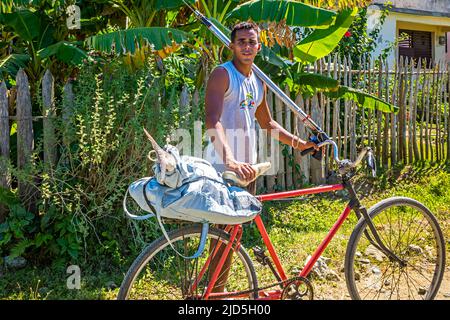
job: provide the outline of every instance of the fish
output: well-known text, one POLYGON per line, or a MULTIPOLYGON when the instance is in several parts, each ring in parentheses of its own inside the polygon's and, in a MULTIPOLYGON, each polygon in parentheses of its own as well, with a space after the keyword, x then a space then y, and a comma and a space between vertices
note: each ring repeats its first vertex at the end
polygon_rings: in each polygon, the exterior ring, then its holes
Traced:
POLYGON ((154 139, 144 127, 143 129, 148 139, 151 143, 153 148, 156 153, 156 157, 157 157, 156 161, 159 165, 161 174, 159 183, 164 183, 165 178, 166 174, 172 172, 176 167, 176 161, 175 157, 160 147, 154 139))
POLYGON ((264 163, 260 163, 253 165, 252 166, 252 167, 256 172, 254 179, 250 180, 245 180, 241 178, 238 174, 232 171, 227 171, 223 172, 222 177, 223 179, 232 183, 240 187, 245 187, 249 185, 250 183, 254 181, 260 176, 269 170, 271 166, 271 162, 262 162, 264 163))

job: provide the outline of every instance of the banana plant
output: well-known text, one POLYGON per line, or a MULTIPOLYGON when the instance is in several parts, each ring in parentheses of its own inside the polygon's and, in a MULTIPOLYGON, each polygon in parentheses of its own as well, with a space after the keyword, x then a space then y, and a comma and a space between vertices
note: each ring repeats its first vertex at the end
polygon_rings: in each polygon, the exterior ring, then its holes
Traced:
MULTIPOLYGON (((68 41, 68 31, 65 23, 60 22, 65 13, 62 9, 65 1, 39 1, 9 0, 8 6, 4 2, 1 8, 0 17, 1 33, 8 35, 6 46, 7 50, 2 52, 0 59, 0 78, 10 77, 14 78, 19 68, 23 68, 28 75, 32 88, 39 83, 45 69, 50 67, 54 64, 63 62, 68 66, 76 66, 81 64, 84 59, 89 59, 87 53, 78 46, 76 42, 68 41)), ((56 70, 63 70, 60 65, 56 70)))
MULTIPOLYGON (((363 107, 380 110, 384 112, 396 112, 398 108, 387 103, 374 96, 355 89, 340 85, 333 79, 322 75, 306 73, 305 69, 306 65, 314 62, 329 54, 335 49, 346 32, 351 25, 358 12, 358 7, 341 9, 338 13, 295 1, 283 0, 279 1, 271 0, 256 0, 243 3, 230 12, 227 17, 233 19, 245 20, 249 17, 260 23, 282 23, 292 28, 295 27, 308 28, 313 31, 293 45, 291 41, 277 40, 276 47, 285 46, 290 43, 293 54, 294 62, 291 67, 291 76, 285 80, 294 93, 304 93, 309 94, 319 91, 334 99, 340 98, 351 99, 363 107)), ((283 59, 290 58, 282 53, 287 51, 279 49, 275 51, 283 59)))
MULTIPOLYGON (((169 27, 170 23, 176 24, 183 16, 184 11, 177 12, 177 9, 184 5, 183 0, 171 0, 167 1, 159 0, 110 0, 106 2, 113 6, 127 17, 128 23, 126 28, 108 32, 90 37, 86 39, 85 44, 90 48, 105 52, 113 52, 124 55, 124 63, 132 70, 142 67, 148 55, 154 53, 158 54, 161 58, 165 58, 169 54, 179 49, 181 43, 185 43, 190 37, 189 33, 178 29, 169 27)), ((195 0, 188 0, 192 5, 195 0)))

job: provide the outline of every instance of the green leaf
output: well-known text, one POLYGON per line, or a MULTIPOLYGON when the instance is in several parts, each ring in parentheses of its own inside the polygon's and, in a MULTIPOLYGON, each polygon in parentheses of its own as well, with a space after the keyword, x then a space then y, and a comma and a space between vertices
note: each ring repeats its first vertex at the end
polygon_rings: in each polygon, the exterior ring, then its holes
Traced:
POLYGON ((35 13, 28 10, 20 10, 12 13, 0 14, 0 15, 4 24, 12 28, 23 40, 31 41, 40 35, 40 21, 39 16, 35 13))
POLYGON ((50 58, 48 57, 55 56, 59 60, 65 62, 69 64, 79 65, 83 63, 83 59, 90 59, 86 52, 81 49, 77 47, 73 44, 65 41, 61 41, 57 43, 47 47, 38 51, 38 55, 43 59, 50 58))
POLYGON ((334 91, 325 91, 324 94, 329 97, 335 99, 342 98, 354 101, 363 107, 369 108, 374 110, 376 109, 388 113, 398 113, 398 107, 390 104, 384 101, 379 98, 364 92, 360 90, 344 86, 339 86, 338 90, 334 91))
POLYGON ((250 17, 254 22, 269 21, 278 22, 282 20, 286 20, 286 24, 290 26, 298 26, 314 28, 326 28, 333 23, 336 16, 336 12, 319 8, 306 4, 300 2, 284 0, 280 1, 272 0, 257 0, 255 1, 249 1, 238 6, 229 13, 226 18, 235 18, 241 20, 248 20, 250 17))
POLYGON ((0 61, 0 73, 1 73, 5 72, 14 77, 17 73, 20 68, 25 68, 31 58, 28 54, 11 54, 4 59, 0 61))
POLYGON ((50 234, 44 233, 38 233, 38 234, 35 239, 35 245, 36 247, 40 247, 42 244, 46 244, 48 241, 53 239, 53 236, 50 234))
POLYGON ((352 23, 357 14, 358 10, 359 9, 355 8, 352 10, 345 10, 339 13, 335 23, 327 29, 321 30, 316 30, 311 34, 302 40, 298 45, 294 47, 293 52, 296 59, 302 62, 306 62, 313 63, 317 60, 326 56, 331 53, 338 44, 352 23))
POLYGON ((27 239, 23 239, 16 245, 11 249, 10 253, 10 257, 13 258, 20 256, 24 253, 27 248, 33 245, 33 243, 31 240, 27 239))
POLYGON ((338 88, 339 84, 338 80, 319 74, 307 73, 303 73, 301 74, 296 76, 295 78, 296 82, 300 85, 308 85, 314 88, 323 89, 329 89, 329 90, 338 88))
MULTIPOLYGON (((155 6, 156 10, 168 10, 177 8, 185 5, 183 1, 181 0, 156 0, 156 2, 155 6)), ((195 0, 184 0, 191 5, 193 5, 195 4, 195 0)))
POLYGON ((11 124, 10 136, 13 136, 17 131, 17 122, 13 122, 12 126, 11 124))
POLYGON ((139 28, 135 28, 108 33, 103 35, 99 35, 90 37, 86 40, 86 44, 90 47, 98 50, 110 53, 115 46, 115 52, 119 54, 124 51, 134 53, 136 49, 136 45, 145 41, 153 45, 155 50, 160 50, 166 47, 172 46, 172 41, 175 41, 178 45, 184 42, 191 36, 187 33, 173 28, 155 27, 143 27, 139 28))
POLYGON ((9 207, 13 206, 14 205, 19 205, 20 203, 20 201, 16 195, 8 189, 4 188, 5 187, 0 187, 0 203, 7 205, 9 207))

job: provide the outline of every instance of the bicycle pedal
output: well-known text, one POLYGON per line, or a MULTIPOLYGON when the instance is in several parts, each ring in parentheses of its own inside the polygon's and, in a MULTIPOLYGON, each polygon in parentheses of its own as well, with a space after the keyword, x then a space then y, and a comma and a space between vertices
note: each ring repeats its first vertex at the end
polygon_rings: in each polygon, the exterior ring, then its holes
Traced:
POLYGON ((263 249, 258 246, 256 246, 252 248, 254 254, 257 262, 264 266, 267 265, 267 257, 263 249))

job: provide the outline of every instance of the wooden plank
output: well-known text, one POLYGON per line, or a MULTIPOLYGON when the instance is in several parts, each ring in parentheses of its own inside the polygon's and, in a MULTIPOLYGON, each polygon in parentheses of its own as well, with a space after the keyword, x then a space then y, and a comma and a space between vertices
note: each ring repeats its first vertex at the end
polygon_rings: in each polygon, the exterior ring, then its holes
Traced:
POLYGON ((450 103, 449 99, 450 85, 450 73, 449 75, 450 70, 449 65, 450 67, 450 63, 446 63, 445 70, 446 70, 446 74, 444 88, 446 88, 446 90, 444 90, 444 114, 445 112, 444 122, 446 137, 446 143, 447 147, 446 152, 446 160, 450 162, 450 129, 449 131, 450 126, 448 120, 450 116, 450 103))
MULTIPOLYGON (((381 163, 381 145, 382 139, 381 135, 382 125, 382 112, 379 110, 376 111, 377 121, 377 131, 376 152, 375 151, 377 163, 381 163)), ((378 93, 377 93, 379 98, 382 99, 382 85, 383 67, 381 58, 379 58, 378 73, 378 93)))
MULTIPOLYGON (((295 164, 300 166, 300 170, 294 170, 294 184, 296 188, 301 188, 304 184, 309 182, 309 156, 301 156, 301 150, 294 150, 294 154, 295 164)), ((294 119, 294 127, 296 135, 305 140, 306 138, 306 132, 305 127, 303 123, 299 118, 295 116, 294 119)), ((295 100, 296 106, 303 106, 303 110, 304 108, 303 99, 301 95, 298 95, 295 100)))
MULTIPOLYGON (((429 160, 430 158, 429 143, 429 129, 430 109, 430 94, 426 94, 425 115, 425 133, 424 137, 425 143, 425 160, 429 160)), ((429 78, 427 82, 427 90, 424 92, 430 93, 431 83, 433 78, 432 73, 429 73, 429 78)))
MULTIPOLYGON (((0 187, 7 189, 11 188, 10 187, 10 175, 7 169, 7 163, 10 158, 10 149, 9 145, 10 141, 9 115, 7 90, 5 82, 1 82, 0 85, 0 187)), ((0 205, 0 224, 4 222, 6 218, 7 212, 7 207, 1 204, 0 205)))
MULTIPOLYGON (((366 84, 366 54, 362 55, 362 66, 361 68, 363 71, 362 77, 363 75, 362 82, 362 87, 358 88, 364 90, 365 92, 366 84)), ((365 111, 364 107, 361 111, 361 125, 360 123, 361 131, 362 143, 364 143, 366 121, 365 118, 365 111)))
POLYGON ((436 127, 435 134, 436 160, 439 162, 441 158, 440 153, 440 123, 441 95, 441 89, 442 91, 441 82, 441 65, 440 61, 437 65, 437 74, 436 95, 436 101, 435 105, 436 109, 435 115, 436 114, 435 125, 436 127))
MULTIPOLYGON (((277 174, 277 186, 282 189, 279 190, 285 190, 286 186, 286 181, 285 160, 283 155, 283 151, 284 145, 278 142, 276 143, 279 143, 279 170, 277 174)), ((283 104, 281 100, 281 99, 276 96, 275 95, 274 103, 275 107, 275 111, 274 118, 282 127, 283 125, 283 104)))
MULTIPOLYGON (((384 125, 382 151, 382 165, 386 170, 389 166, 389 143, 388 145, 389 137, 389 121, 390 117, 389 114, 384 114, 384 125)), ((389 65, 387 60, 384 60, 385 72, 384 91, 385 89, 385 100, 389 102, 390 92, 390 86, 389 69, 389 65)))
MULTIPOLYGON (((372 144, 372 115, 373 111, 370 109, 367 110, 368 116, 367 120, 368 140, 368 146, 373 147, 372 144)), ((372 94, 372 62, 370 57, 367 57, 368 71, 368 93, 372 94)))
MULTIPOLYGON (((267 142, 268 150, 270 150, 270 155, 273 159, 272 165, 272 169, 270 171, 271 174, 266 175, 266 185, 268 192, 273 192, 275 189, 275 171, 278 170, 279 155, 272 152, 276 149, 274 144, 278 142, 273 139, 269 136, 268 135, 267 142)), ((267 93, 267 101, 269 109, 273 118, 274 115, 273 96, 273 95, 272 91, 268 90, 267 93)))
POLYGON ((405 100, 406 84, 407 80, 406 79, 406 66, 405 68, 406 63, 403 56, 400 56, 400 67, 399 90, 399 101, 398 105, 399 109, 398 116, 398 149, 399 161, 405 163, 405 133, 405 100))
MULTIPOLYGON (((24 169, 30 164, 33 148, 34 150, 34 137, 32 119, 32 107, 28 79, 23 69, 20 69, 17 74, 16 78, 17 88, 17 99, 16 103, 17 117, 17 163, 18 169, 24 169)), ((19 196, 26 209, 32 212, 36 210, 32 186, 29 183, 19 180, 18 183, 19 196)))
MULTIPOLYGON (((336 131, 337 136, 335 140, 338 146, 338 149, 340 153, 340 157, 342 154, 342 137, 340 121, 340 116, 341 100, 337 99, 335 103, 335 109, 336 131)), ((341 69, 341 59, 339 55, 338 54, 337 67, 337 76, 336 80, 338 80, 339 85, 341 82, 341 78, 342 74, 341 69)))
POLYGON ((413 124, 414 104, 413 100, 414 98, 414 78, 413 74, 414 68, 414 60, 410 58, 408 66, 408 72, 409 90, 407 108, 407 117, 406 121, 407 125, 407 131, 408 135, 407 139, 408 143, 407 147, 408 157, 408 163, 413 163, 413 134, 414 136, 413 129, 413 124))
MULTIPOLYGON (((424 94, 427 86, 428 79, 427 74, 425 71, 425 64, 422 71, 422 68, 419 68, 419 73, 422 73, 423 73, 422 88, 422 97, 420 102, 421 104, 421 118, 419 124, 419 141, 420 157, 421 161, 425 160, 424 148, 424 127, 426 98, 426 94, 424 94)), ((419 59, 419 65, 422 63, 422 59, 419 59)), ((419 78, 421 75, 419 74, 419 78)))
MULTIPOLYGON (((345 99, 344 104, 344 125, 343 132, 344 130, 343 143, 343 155, 344 159, 347 159, 348 143, 348 129, 349 107, 349 103, 347 99, 345 99)), ((347 63, 348 59, 344 56, 343 62, 344 72, 343 70, 344 82, 344 86, 348 86, 348 68, 347 63)))
POLYGON ((434 65, 433 68, 432 75, 433 73, 432 87, 432 91, 431 103, 429 107, 429 130, 428 135, 429 139, 430 161, 434 163, 435 154, 434 156, 433 137, 434 107, 436 106, 436 102, 437 78, 436 65, 434 65))
MULTIPOLYGON (((332 137, 337 144, 338 141, 338 125, 339 121, 337 109, 338 109, 339 99, 338 99, 334 101, 333 106, 332 128, 332 137)), ((337 54, 335 54, 333 63, 334 69, 333 78, 337 80, 338 80, 338 70, 337 72, 338 64, 338 58, 337 54)))
MULTIPOLYGON (((391 113, 390 117, 391 123, 390 121, 391 153, 390 152, 391 159, 391 163, 392 165, 396 164, 397 159, 396 136, 396 129, 397 115, 393 113, 391 113)), ((392 97, 391 103, 398 106, 397 102, 398 86, 399 68, 400 70, 399 65, 398 60, 397 60, 394 66, 394 79, 392 97)))
MULTIPOLYGON (((289 155, 285 157, 286 179, 286 189, 293 189, 294 185, 293 184, 293 165, 295 165, 293 161, 293 149, 290 145, 287 150, 287 155, 289 155)), ((292 128, 291 123, 292 113, 290 108, 286 105, 284 105, 285 126, 283 127, 290 133, 292 133, 292 128)), ((285 91, 286 95, 290 97, 290 93, 289 88, 286 84, 285 91)))
MULTIPOLYGON (((257 135, 256 139, 257 145, 257 155, 258 153, 257 161, 258 163, 267 161, 267 159, 263 158, 260 156, 267 155, 266 150, 267 152, 267 137, 265 133, 261 128, 258 122, 255 123, 256 131, 257 135)), ((256 194, 260 194, 264 191, 265 187, 265 176, 260 176, 256 181, 256 194)))
MULTIPOLYGON (((321 184, 325 183, 324 176, 324 169, 322 165, 323 161, 318 161, 314 158, 311 158, 311 179, 312 183, 317 184, 321 184)), ((312 97, 311 101, 311 105, 310 114, 312 119, 318 126, 323 127, 323 121, 322 116, 321 118, 322 113, 319 96, 317 94, 312 97)), ((314 65, 314 73, 318 73, 318 66, 316 62, 314 65)))
POLYGON ((55 106, 54 89, 54 80, 53 76, 49 70, 47 70, 44 75, 42 82, 43 111, 43 132, 44 160, 44 164, 52 168, 56 164, 57 150, 56 146, 55 131, 53 122, 55 118, 56 114, 55 106))
MULTIPOLYGON (((349 124, 348 133, 350 137, 349 139, 350 141, 349 148, 350 159, 355 161, 356 157, 356 143, 357 145, 356 136, 356 110, 355 103, 351 100, 348 101, 349 115, 349 120, 348 118, 349 124)), ((352 60, 350 56, 350 54, 347 59, 348 68, 349 70, 348 75, 347 86, 349 87, 353 87, 352 74, 352 60)))
MULTIPOLYGON (((326 112, 325 110, 326 118, 326 122, 325 129, 328 136, 330 133, 332 121, 331 110, 331 99, 327 97, 326 98, 326 112)), ((327 168, 327 173, 331 168, 331 163, 330 159, 331 153, 331 148, 327 148, 327 153, 325 161, 325 164, 327 168)), ((327 63, 327 75, 330 79, 331 77, 331 56, 328 56, 327 63)))
POLYGON ((414 84, 413 105, 412 103, 413 108, 412 119, 412 141, 414 157, 414 161, 416 161, 420 160, 419 149, 418 150, 417 137, 417 127, 418 101, 418 97, 420 74, 421 65, 420 58, 417 66, 415 69, 414 84))

